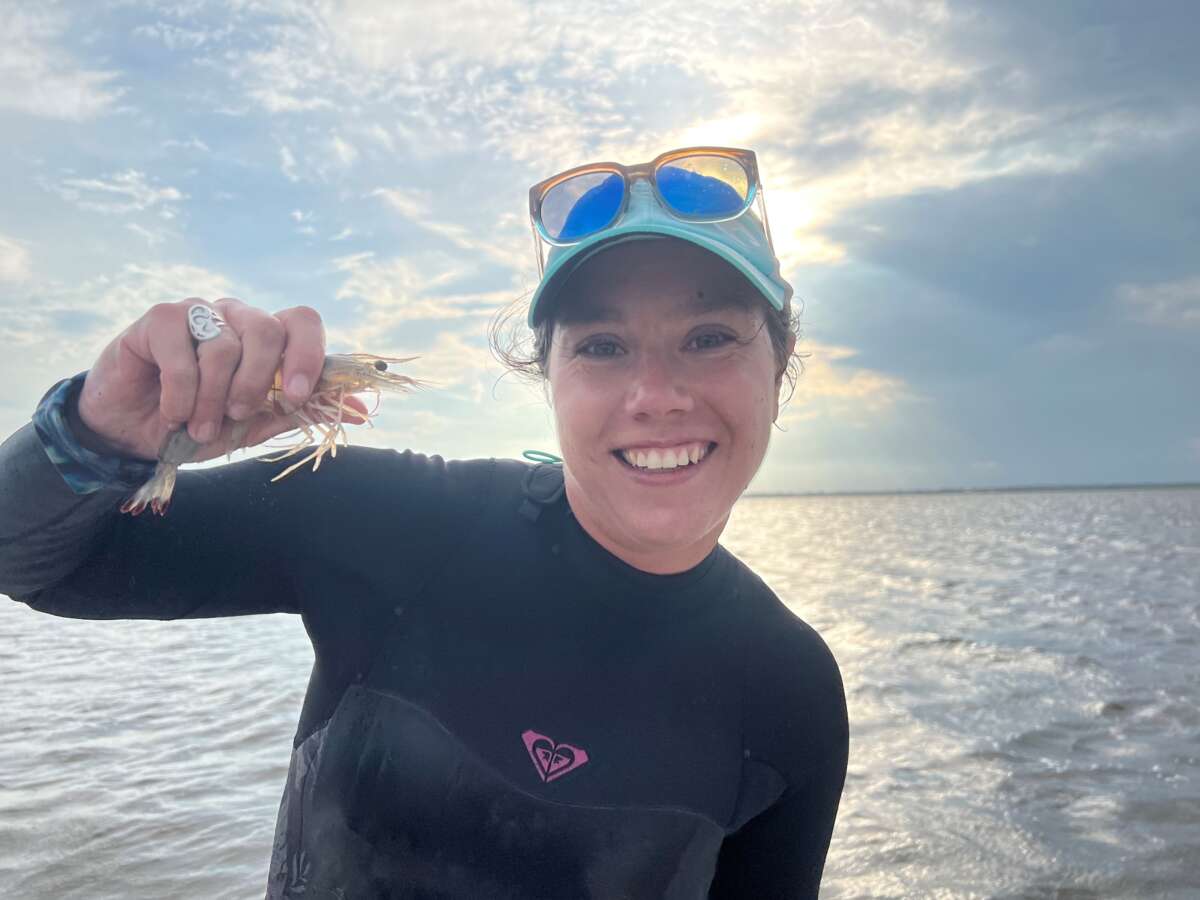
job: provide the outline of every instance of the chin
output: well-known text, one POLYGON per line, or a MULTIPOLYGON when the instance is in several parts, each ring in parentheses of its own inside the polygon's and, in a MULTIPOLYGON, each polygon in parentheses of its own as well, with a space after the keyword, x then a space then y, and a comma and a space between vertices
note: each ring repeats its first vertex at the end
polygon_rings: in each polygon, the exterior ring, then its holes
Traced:
POLYGON ((662 506, 633 510, 625 515, 616 515, 622 531, 631 540, 648 550, 682 549, 692 546, 706 538, 714 529, 719 527, 724 517, 717 517, 711 509, 699 510, 692 504, 680 507, 662 506))

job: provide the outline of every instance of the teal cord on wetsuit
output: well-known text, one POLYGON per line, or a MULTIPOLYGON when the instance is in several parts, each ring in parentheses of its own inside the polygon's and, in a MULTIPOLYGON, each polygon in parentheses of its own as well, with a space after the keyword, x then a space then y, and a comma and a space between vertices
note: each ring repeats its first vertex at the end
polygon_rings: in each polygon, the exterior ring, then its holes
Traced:
POLYGON ((562 458, 546 451, 534 450, 525 450, 522 455, 526 459, 535 463, 558 464, 562 463, 562 458))

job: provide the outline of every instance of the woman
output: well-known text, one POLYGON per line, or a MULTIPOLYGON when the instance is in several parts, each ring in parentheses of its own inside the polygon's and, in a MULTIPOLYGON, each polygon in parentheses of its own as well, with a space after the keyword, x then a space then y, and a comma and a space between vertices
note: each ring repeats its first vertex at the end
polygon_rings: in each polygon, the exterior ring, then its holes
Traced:
POLYGON ((605 163, 571 170, 533 187, 530 196, 535 239, 552 247, 529 311, 535 350, 525 362, 547 378, 564 460, 562 466, 442 458, 354 448, 320 470, 268 484, 278 467, 251 461, 182 474, 166 518, 121 516, 116 507, 147 475, 164 436, 184 422, 210 458, 226 451, 235 421, 250 421, 249 446, 292 426, 290 417, 251 412, 280 368, 292 403, 304 402, 319 373, 325 344, 318 315, 302 308, 271 315, 230 299, 215 302, 226 324, 203 342, 189 336, 186 302, 157 305, 113 341, 92 369, 51 389, 28 425, 0 449, 0 590, 40 611, 83 618, 179 618, 287 611, 301 614, 316 652, 277 826, 267 897, 660 898, 815 898, 845 774, 848 723, 838 667, 821 639, 717 542, 732 506, 761 464, 793 346, 788 287, 770 246, 752 152, 692 147, 634 168, 605 163))

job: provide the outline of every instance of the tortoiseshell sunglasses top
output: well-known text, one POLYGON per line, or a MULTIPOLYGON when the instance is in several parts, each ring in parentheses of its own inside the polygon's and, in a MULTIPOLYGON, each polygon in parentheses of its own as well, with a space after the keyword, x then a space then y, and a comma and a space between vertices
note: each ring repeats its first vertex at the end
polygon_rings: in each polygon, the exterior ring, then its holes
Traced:
POLYGON ((691 147, 669 151, 644 164, 629 166, 614 162, 590 163, 562 172, 532 186, 529 195, 531 221, 542 238, 552 245, 568 246, 612 225, 626 209, 631 183, 640 176, 649 182, 663 208, 684 221, 717 222, 735 219, 749 209, 761 191, 756 156, 751 150, 721 147, 691 147))

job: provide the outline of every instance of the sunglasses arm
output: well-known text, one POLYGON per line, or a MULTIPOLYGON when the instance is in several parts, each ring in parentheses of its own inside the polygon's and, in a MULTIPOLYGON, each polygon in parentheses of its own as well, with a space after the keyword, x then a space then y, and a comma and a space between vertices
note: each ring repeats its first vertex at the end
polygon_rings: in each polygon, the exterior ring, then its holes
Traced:
POLYGON ((535 224, 531 220, 530 225, 533 237, 538 267, 539 282, 544 276, 544 266, 542 250, 542 243, 535 224))

